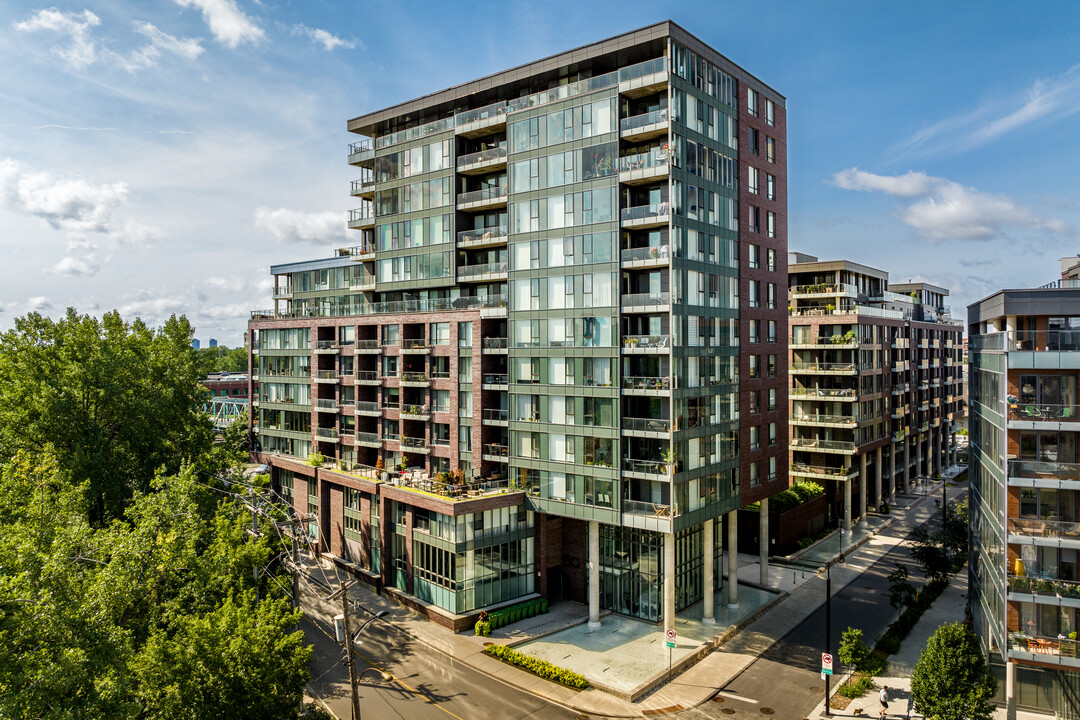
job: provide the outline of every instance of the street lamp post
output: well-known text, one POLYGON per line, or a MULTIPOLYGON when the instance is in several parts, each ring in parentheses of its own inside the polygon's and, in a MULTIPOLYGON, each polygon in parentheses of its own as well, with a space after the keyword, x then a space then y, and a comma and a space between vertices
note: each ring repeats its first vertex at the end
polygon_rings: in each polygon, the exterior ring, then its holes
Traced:
MULTIPOLYGON (((835 561, 831 561, 826 564, 826 602, 825 606, 826 610, 825 633, 825 653, 831 655, 831 567, 834 562, 844 563, 844 556, 841 551, 839 558, 835 561)), ((825 715, 831 718, 832 714, 830 708, 830 688, 831 674, 827 674, 823 673, 825 680, 825 715)))
MULTIPOLYGON (((357 678, 357 684, 359 684, 367 673, 373 671, 379 674, 380 678, 385 682, 388 682, 392 680, 392 676, 390 674, 375 667, 368 667, 361 672, 357 678)), ((357 704, 357 720, 360 720, 359 711, 359 707, 357 704)), ((384 616, 387 613, 383 612, 384 616)), ((372 618, 373 621, 376 618, 372 618)))
POLYGON ((342 584, 342 589, 344 624, 344 638, 349 672, 352 706, 352 715, 354 720, 360 720, 359 699, 357 689, 358 679, 355 674, 355 669, 353 644, 370 623, 387 615, 388 611, 380 611, 365 621, 355 633, 351 633, 349 627, 349 612, 347 596, 347 587, 342 584))

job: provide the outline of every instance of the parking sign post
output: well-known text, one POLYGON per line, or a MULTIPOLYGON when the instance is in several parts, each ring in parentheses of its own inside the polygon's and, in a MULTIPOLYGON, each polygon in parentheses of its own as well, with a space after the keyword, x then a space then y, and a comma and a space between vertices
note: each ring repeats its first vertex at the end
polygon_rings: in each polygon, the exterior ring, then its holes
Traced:
POLYGON ((668 628, 665 633, 666 637, 666 644, 668 649, 669 659, 668 683, 671 679, 672 667, 672 650, 675 646, 676 638, 676 631, 672 628, 668 628))

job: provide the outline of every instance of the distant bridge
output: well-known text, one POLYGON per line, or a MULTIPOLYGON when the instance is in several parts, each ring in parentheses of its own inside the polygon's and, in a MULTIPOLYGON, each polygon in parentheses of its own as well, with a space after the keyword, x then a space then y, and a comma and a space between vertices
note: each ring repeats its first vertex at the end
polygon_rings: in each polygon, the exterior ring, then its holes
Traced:
POLYGON ((204 410, 211 416, 215 427, 220 430, 225 428, 238 419, 246 419, 248 415, 248 399, 225 396, 215 396, 210 398, 209 402, 204 406, 204 410))

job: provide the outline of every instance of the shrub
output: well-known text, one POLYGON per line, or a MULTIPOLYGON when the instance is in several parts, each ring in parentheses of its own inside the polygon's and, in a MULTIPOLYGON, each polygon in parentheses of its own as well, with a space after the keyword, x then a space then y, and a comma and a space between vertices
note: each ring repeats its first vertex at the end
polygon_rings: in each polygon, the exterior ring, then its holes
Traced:
POLYGON ((325 456, 319 453, 311 453, 308 458, 308 464, 314 467, 318 468, 322 466, 325 462, 325 456))
POLYGON ((842 696, 849 699, 856 699, 863 696, 873 688, 873 683, 869 676, 862 675, 849 679, 843 683, 837 691, 842 696))
POLYGON ((510 665, 526 670, 542 678, 554 681, 572 688, 583 689, 588 687, 588 681, 580 674, 554 665, 546 661, 532 657, 506 646, 490 645, 483 650, 487 654, 510 665))
POLYGON ((476 636, 489 637, 491 632, 491 622, 487 620, 478 620, 474 626, 475 634, 476 636))
POLYGON ((863 671, 870 654, 870 649, 863 640, 863 631, 849 626, 843 633, 839 647, 838 658, 845 664, 857 670, 863 671))

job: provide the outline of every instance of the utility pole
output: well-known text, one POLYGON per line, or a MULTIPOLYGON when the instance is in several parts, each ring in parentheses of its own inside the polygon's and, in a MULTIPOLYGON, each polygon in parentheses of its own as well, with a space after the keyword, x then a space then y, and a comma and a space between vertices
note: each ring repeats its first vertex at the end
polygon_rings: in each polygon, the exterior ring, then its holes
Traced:
POLYGON ((350 612, 347 592, 352 583, 341 579, 339 589, 341 594, 344 625, 345 642, 350 682, 353 720, 359 720, 360 716, 358 691, 356 679, 352 636, 349 621, 350 612))

